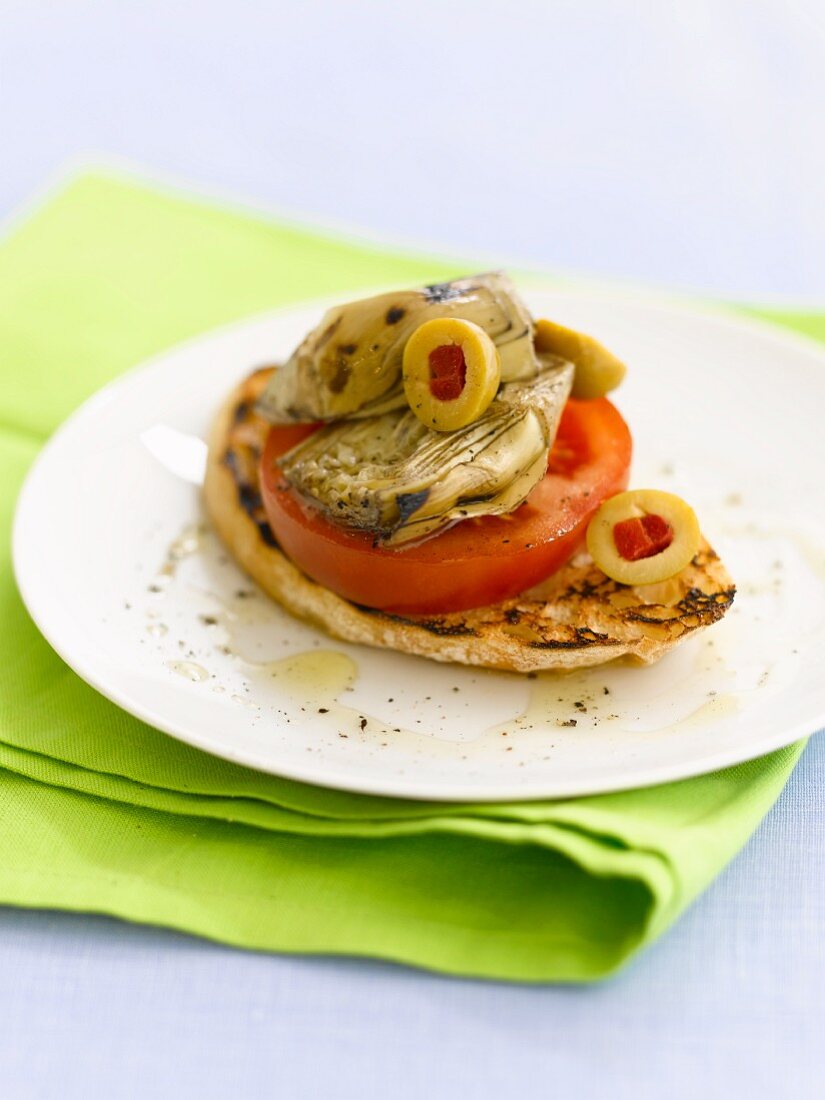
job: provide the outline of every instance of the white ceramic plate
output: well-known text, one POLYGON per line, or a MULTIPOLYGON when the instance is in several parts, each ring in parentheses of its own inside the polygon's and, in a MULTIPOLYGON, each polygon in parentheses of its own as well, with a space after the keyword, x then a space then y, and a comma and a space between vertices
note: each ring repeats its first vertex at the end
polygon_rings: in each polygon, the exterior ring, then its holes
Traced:
POLYGON ((114 702, 165 732, 217 755, 283 776, 363 792, 438 800, 502 800, 576 795, 675 780, 754 757, 813 732, 825 723, 825 566, 822 481, 825 470, 825 354, 814 345, 740 318, 614 293, 557 290, 527 294, 532 310, 594 333, 630 364, 629 378, 616 397, 633 430, 636 446, 632 485, 668 488, 689 498, 740 587, 734 609, 725 620, 648 669, 615 665, 565 676, 526 677, 443 665, 390 652, 341 644, 288 616, 259 593, 226 556, 203 522, 198 490, 210 417, 230 386, 252 367, 288 354, 328 302, 279 313, 203 337, 134 370, 93 397, 56 433, 32 469, 19 501, 14 533, 14 566, 24 600, 44 636, 75 671, 114 702))

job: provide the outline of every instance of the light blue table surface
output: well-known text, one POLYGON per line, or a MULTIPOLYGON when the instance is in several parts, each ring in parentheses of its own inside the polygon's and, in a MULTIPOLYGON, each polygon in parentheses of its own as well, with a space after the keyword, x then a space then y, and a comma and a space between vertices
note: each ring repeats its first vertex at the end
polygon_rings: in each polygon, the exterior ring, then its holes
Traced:
MULTIPOLYGON (((327 224, 345 224, 388 238, 570 271, 748 299, 825 304, 825 7, 819 2, 693 0, 692 4, 597 0, 538 2, 292 3, 0 2, 0 217, 13 212, 70 161, 94 153, 126 158, 145 170, 327 224)), ((750 844, 670 933, 611 982, 595 988, 530 988, 451 980, 375 963, 248 955, 167 932, 86 916, 0 910, 0 1097, 388 1097, 805 1097, 825 1094, 823 1039, 825 996, 825 741, 812 743, 786 790, 750 844)))

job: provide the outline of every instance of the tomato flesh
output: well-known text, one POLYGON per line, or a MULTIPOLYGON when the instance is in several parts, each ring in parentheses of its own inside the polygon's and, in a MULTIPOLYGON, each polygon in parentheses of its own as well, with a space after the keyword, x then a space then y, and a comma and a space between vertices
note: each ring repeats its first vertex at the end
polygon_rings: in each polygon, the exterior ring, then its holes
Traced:
POLYGON ((418 544, 391 549, 373 546, 372 534, 337 525, 293 490, 282 474, 277 460, 315 427, 271 428, 261 460, 261 493, 271 529, 284 551, 310 577, 353 602, 390 613, 432 615, 482 606, 518 595, 559 569, 583 544, 587 524, 602 501, 627 487, 632 446, 630 432, 620 414, 606 398, 590 401, 567 401, 550 458, 547 474, 518 509, 506 515, 469 518, 418 544))
POLYGON ((432 396, 442 401, 453 400, 459 397, 464 388, 466 380, 466 363, 463 350, 459 345, 445 345, 436 348, 429 353, 428 361, 430 373, 429 386, 432 396))
POLYGON ((614 524, 613 537, 616 548, 621 557, 628 561, 636 561, 651 557, 666 549, 673 542, 674 536, 673 528, 661 515, 647 514, 641 517, 632 517, 614 524))

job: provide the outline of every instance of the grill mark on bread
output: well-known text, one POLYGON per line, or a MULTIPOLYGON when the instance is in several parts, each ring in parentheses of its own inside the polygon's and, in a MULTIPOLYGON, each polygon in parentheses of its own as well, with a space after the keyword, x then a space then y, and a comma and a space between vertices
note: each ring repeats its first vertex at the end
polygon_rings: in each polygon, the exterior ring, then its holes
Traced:
POLYGON ((460 637, 477 636, 478 632, 463 621, 449 621, 445 618, 405 616, 358 604, 352 603, 352 607, 365 614, 383 618, 391 622, 405 624, 422 629, 434 635, 442 637, 460 637))

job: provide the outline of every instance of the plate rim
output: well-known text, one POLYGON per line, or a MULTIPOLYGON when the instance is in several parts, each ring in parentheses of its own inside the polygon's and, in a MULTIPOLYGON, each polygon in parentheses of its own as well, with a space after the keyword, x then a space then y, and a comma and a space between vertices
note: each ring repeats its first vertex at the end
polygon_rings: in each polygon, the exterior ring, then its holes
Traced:
MULTIPOLYGON (((12 527, 11 554, 13 575, 24 606, 40 633, 65 664, 96 691, 123 710, 161 732, 210 755, 279 778, 365 796, 440 803, 496 803, 561 800, 645 788, 694 778, 762 757, 810 737, 825 726, 825 710, 815 719, 781 727, 774 736, 762 739, 757 752, 750 753, 741 746, 722 749, 695 761, 653 764, 634 772, 632 780, 621 774, 606 776, 594 783, 575 779, 557 782, 548 794, 546 777, 541 792, 524 783, 517 786, 474 784, 472 791, 442 782, 437 792, 406 789, 406 776, 369 777, 323 772, 313 764, 274 764, 254 751, 215 743, 184 724, 171 721, 134 696, 111 685, 74 651, 61 630, 53 630, 48 613, 36 596, 36 577, 28 570, 23 549, 28 514, 41 472, 78 420, 97 413, 99 407, 171 356, 292 313, 329 307, 353 292, 318 298, 305 299, 274 309, 258 312, 180 340, 127 369, 86 398, 49 436, 26 473, 15 504, 12 527)), ((626 301, 719 324, 800 351, 818 360, 825 373, 825 346, 817 340, 721 303, 698 304, 665 293, 612 290, 576 286, 527 284, 526 293, 551 294, 607 303, 626 301)), ((392 289, 386 285, 354 291, 366 295, 392 289)))

